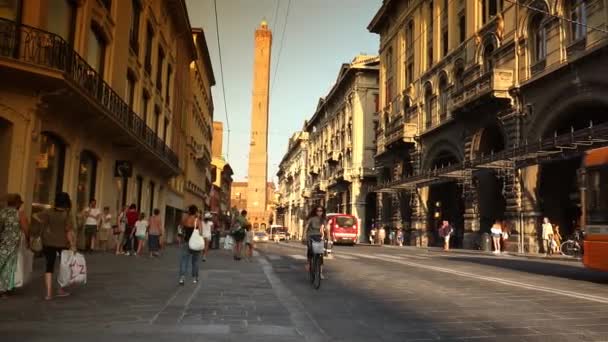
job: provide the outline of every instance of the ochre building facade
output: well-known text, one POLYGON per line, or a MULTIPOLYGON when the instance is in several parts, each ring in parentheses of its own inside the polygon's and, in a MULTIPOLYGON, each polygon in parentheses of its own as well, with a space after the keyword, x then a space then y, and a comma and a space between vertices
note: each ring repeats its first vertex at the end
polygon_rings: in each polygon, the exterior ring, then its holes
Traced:
POLYGON ((455 229, 454 247, 478 248, 480 233, 486 233, 497 219, 509 226, 508 249, 536 252, 541 218, 545 216, 560 227, 562 236, 568 236, 578 225, 581 203, 577 178, 582 152, 606 138, 597 135, 608 118, 608 82, 604 75, 608 74, 608 53, 606 28, 608 8, 605 0, 519 1, 485 0, 434 1, 430 0, 385 0, 367 28, 380 36, 380 110, 378 116, 376 167, 378 174, 378 223, 390 227, 405 228, 411 245, 440 244, 437 228, 442 220, 449 220, 455 229))

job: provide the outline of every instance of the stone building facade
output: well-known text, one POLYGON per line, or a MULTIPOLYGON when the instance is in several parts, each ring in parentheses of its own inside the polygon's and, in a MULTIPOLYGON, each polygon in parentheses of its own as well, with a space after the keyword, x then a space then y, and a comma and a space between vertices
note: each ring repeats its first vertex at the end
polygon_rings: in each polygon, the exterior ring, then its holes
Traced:
POLYGON ((441 220, 449 220, 456 229, 454 243, 456 247, 476 248, 480 233, 488 232, 494 220, 503 220, 512 233, 507 245, 510 250, 538 251, 538 230, 541 218, 546 216, 559 225, 563 236, 568 236, 578 224, 580 213, 580 199, 577 176, 583 150, 601 145, 601 125, 607 121, 608 81, 603 77, 608 71, 608 54, 606 29, 608 10, 606 0, 528 1, 477 0, 471 1, 407 1, 385 0, 367 29, 380 35, 380 107, 376 159, 380 185, 376 189, 378 196, 378 219, 381 224, 407 229, 412 245, 438 244, 437 228, 441 220))
POLYGON ((280 199, 289 203, 289 217, 288 224, 297 226, 301 231, 302 221, 314 205, 324 205, 328 212, 353 214, 360 219, 362 227, 371 225, 371 219, 366 214, 374 200, 369 200, 368 196, 369 188, 375 184, 374 157, 375 146, 373 129, 378 102, 378 72, 379 60, 377 56, 358 55, 349 63, 343 64, 338 74, 336 82, 327 95, 319 100, 315 113, 304 125, 303 132, 297 134, 292 138, 288 152, 280 166, 279 179, 280 199))
POLYGON ((183 208, 186 143, 183 138, 187 120, 186 104, 192 101, 192 91, 187 78, 190 63, 196 60, 199 52, 193 41, 185 2, 178 0, 151 1, 147 0, 115 1, 83 0, 79 1, 55 0, 35 1, 17 0, 0 3, 0 75, 4 81, 0 86, 0 138, 3 150, 0 157, 0 197, 9 192, 21 193, 27 212, 40 210, 52 204, 55 193, 65 191, 71 195, 75 211, 85 208, 91 198, 97 198, 99 207, 108 206, 115 215, 122 205, 135 203, 141 211, 149 214, 153 208, 159 208, 169 225, 175 218, 176 212, 167 213, 167 208, 183 208))

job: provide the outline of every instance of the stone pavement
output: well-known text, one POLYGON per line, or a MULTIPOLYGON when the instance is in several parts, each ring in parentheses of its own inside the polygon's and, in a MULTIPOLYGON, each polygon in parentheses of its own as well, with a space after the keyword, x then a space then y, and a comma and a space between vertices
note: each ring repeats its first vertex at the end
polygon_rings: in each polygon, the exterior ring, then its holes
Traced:
POLYGON ((26 287, 11 297, 0 302, 0 336, 22 341, 70 341, 85 338, 89 341, 157 341, 229 341, 246 339, 250 341, 296 341, 315 340, 315 327, 302 310, 298 301, 273 273, 272 269, 263 258, 256 257, 253 262, 233 261, 228 251, 212 250, 208 262, 202 264, 199 284, 193 284, 189 278, 184 286, 177 286, 178 250, 171 246, 161 258, 115 256, 110 254, 95 254, 86 256, 89 273, 87 286, 73 289, 71 297, 56 298, 48 302, 43 300, 42 273, 42 259, 36 259, 34 277, 26 287))

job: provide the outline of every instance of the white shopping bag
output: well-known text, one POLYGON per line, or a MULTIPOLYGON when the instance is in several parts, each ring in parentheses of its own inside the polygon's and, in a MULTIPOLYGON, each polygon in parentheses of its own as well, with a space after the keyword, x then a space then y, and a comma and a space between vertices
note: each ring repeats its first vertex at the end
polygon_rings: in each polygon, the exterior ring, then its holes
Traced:
POLYGON ((190 250, 197 251, 201 251, 205 248, 205 243, 199 229, 194 229, 193 233, 188 242, 188 246, 190 250))
POLYGON ((68 250, 64 250, 61 254, 60 269, 58 277, 58 282, 61 287, 64 287, 74 285, 86 284, 87 280, 87 270, 85 258, 82 254, 68 250))
POLYGON ((34 254, 27 247, 26 240, 23 234, 21 238, 20 248, 18 253, 17 266, 15 271, 14 282, 14 286, 18 288, 22 287, 28 283, 30 279, 33 270, 33 266, 34 254))
POLYGON ((232 236, 228 235, 227 235, 224 240, 224 249, 229 250, 230 250, 233 248, 234 244, 234 240, 232 236))

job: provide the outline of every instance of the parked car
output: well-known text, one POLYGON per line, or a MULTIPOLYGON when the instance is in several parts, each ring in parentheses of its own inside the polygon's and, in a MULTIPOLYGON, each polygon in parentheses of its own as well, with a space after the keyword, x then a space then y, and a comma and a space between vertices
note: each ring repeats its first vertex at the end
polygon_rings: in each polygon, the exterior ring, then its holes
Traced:
POLYGON ((253 237, 253 241, 256 242, 265 242, 269 241, 269 237, 267 233, 265 232, 255 232, 253 237))

